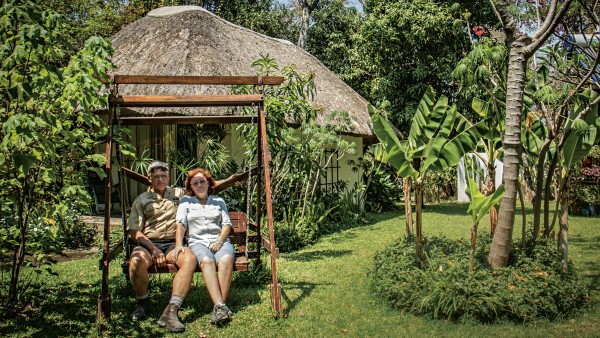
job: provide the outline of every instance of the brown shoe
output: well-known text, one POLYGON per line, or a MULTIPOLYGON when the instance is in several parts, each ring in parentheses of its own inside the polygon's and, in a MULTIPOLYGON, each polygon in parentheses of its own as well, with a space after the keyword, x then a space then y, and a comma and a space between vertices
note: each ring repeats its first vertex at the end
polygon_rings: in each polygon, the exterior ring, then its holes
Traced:
POLYGON ((181 323, 178 317, 178 313, 179 307, 173 303, 169 303, 161 316, 158 321, 159 325, 167 328, 171 332, 182 332, 185 330, 185 326, 181 323))

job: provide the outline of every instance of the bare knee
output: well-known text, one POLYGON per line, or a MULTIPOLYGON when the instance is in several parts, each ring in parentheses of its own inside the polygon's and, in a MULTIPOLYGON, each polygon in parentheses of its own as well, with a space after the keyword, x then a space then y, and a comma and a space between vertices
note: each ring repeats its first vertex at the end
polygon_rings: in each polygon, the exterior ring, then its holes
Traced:
POLYGON ((213 259, 209 257, 203 257, 200 263, 200 264, 203 269, 206 267, 215 267, 215 264, 214 259, 213 259))
POLYGON ((197 265, 198 264, 197 259, 194 254, 188 253, 184 253, 186 254, 183 254, 178 257, 177 264, 180 269, 182 268, 190 270, 194 270, 197 265))
POLYGON ((149 266, 147 260, 142 257, 139 255, 133 255, 130 259, 129 266, 129 271, 130 275, 135 274, 137 275, 141 273, 147 272, 147 270, 149 266))
POLYGON ((221 257, 219 261, 219 265, 224 264, 232 264, 234 260, 232 256, 228 255, 224 255, 226 256, 221 257))
POLYGON ((218 263, 219 268, 229 268, 233 266, 234 259, 232 256, 228 255, 221 257, 218 263))

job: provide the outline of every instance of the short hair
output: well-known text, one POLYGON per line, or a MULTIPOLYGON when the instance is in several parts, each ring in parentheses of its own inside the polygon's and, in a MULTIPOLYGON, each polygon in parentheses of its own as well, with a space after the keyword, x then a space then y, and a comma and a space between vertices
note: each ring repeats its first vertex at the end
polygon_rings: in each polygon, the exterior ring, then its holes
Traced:
POLYGON ((156 172, 157 171, 164 171, 168 173, 169 172, 169 168, 167 164, 163 162, 159 161, 154 161, 150 163, 147 168, 147 173, 148 177, 150 177, 152 173, 156 172))
POLYGON ((208 192, 209 195, 213 194, 215 190, 216 182, 211 173, 207 170, 200 168, 196 168, 189 171, 186 177, 185 182, 185 189, 187 194, 194 197, 194 193, 191 187, 191 182, 192 178, 199 174, 202 174, 208 182, 209 185, 208 192))

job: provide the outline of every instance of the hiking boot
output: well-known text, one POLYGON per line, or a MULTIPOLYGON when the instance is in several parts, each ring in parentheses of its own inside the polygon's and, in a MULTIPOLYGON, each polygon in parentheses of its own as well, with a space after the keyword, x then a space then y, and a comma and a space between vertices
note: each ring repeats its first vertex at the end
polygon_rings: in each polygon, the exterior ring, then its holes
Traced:
POLYGON ((210 320, 211 324, 217 325, 222 323, 230 319, 231 319, 232 313, 229 309, 225 304, 216 304, 213 309, 213 313, 210 320))
POLYGON ((138 322, 145 319, 146 317, 146 312, 148 311, 150 302, 149 298, 145 298, 145 299, 138 300, 138 305, 134 312, 131 315, 131 320, 134 322, 138 322))
POLYGON ((178 317, 179 306, 173 303, 169 303, 161 316, 158 321, 159 325, 167 328, 171 332, 182 332, 185 330, 185 326, 181 323, 178 317))

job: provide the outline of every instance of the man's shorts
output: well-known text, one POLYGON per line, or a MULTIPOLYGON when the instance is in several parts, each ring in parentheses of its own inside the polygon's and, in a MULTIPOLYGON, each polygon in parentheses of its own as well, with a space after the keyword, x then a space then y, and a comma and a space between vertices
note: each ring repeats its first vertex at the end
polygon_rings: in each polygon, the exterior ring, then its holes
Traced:
MULTIPOLYGON (((157 248, 163 252, 165 256, 171 251, 175 248, 176 242, 173 240, 151 240, 151 241, 157 248)), ((138 246, 141 246, 139 245, 134 245, 134 248, 138 246)))

